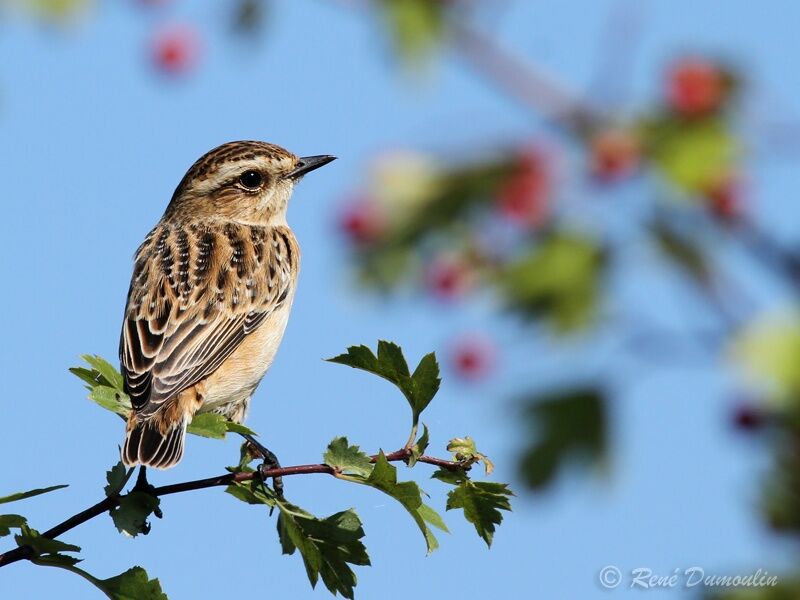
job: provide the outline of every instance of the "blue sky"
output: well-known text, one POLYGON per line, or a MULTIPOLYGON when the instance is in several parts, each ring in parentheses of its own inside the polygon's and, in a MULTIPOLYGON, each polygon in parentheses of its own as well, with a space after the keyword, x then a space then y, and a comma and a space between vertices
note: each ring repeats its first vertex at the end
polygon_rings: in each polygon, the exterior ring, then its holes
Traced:
MULTIPOLYGON (((9 13, 0 24, 0 173, 5 184, 4 257, 0 264, 6 291, 0 298, 4 335, 0 493, 66 482, 71 488, 15 506, 41 531, 99 499, 122 434, 122 422, 88 402, 78 381, 66 372, 84 352, 114 358, 133 251, 161 214, 184 170, 207 149, 231 139, 264 139, 301 154, 336 154, 340 160, 302 181, 289 215, 303 249, 303 272, 290 323, 278 359, 255 395, 249 421, 286 465, 317 461, 330 438, 343 433, 366 449, 393 448, 406 440, 408 418, 404 402, 385 382, 320 360, 355 344, 395 339, 414 360, 464 329, 489 331, 504 344, 514 344, 491 381, 468 387, 447 376, 440 395, 425 415, 437 448, 456 435, 471 434, 497 463, 496 481, 514 481, 514 452, 524 440, 515 426, 516 406, 507 399, 535 378, 563 379, 564 362, 540 353, 546 346, 517 342, 528 333, 495 316, 486 302, 449 312, 413 296, 383 302, 351 286, 343 247, 334 230, 340 198, 364 183, 365 169, 376 152, 406 146, 445 151, 537 135, 544 127, 524 109, 491 89, 447 53, 424 78, 409 79, 393 66, 374 17, 343 2, 287 2, 273 8, 261 42, 247 45, 229 37, 218 5, 197 0, 147 12, 133 2, 105 3, 74 26, 62 31, 9 13), (189 21, 203 32, 206 53, 198 71, 180 81, 168 81, 149 70, 144 50, 156 25, 163 21, 189 21)), ((732 385, 713 365, 651 370, 644 375, 631 360, 630 377, 613 407, 613 458, 606 478, 568 475, 546 496, 519 495, 490 552, 458 514, 445 515, 453 534, 440 536, 441 549, 426 559, 423 541, 402 509, 377 493, 318 476, 287 479, 288 498, 319 515, 355 506, 364 522, 373 567, 358 569, 360 598, 442 597, 583 598, 619 596, 597 585, 597 571, 612 563, 626 572, 644 565, 661 574, 696 565, 721 574, 788 565, 789 546, 775 541, 757 520, 758 480, 765 464, 762 449, 731 432, 727 419, 732 385)), ((140 563, 173 599, 254 593, 254 586, 279 597, 327 598, 325 588, 310 591, 299 557, 281 557, 272 518, 213 489, 163 499, 164 516, 148 537, 122 539, 107 518, 95 519, 62 538, 84 547, 85 569, 105 578, 140 563)), ((796 114, 800 72, 792 67, 800 5, 787 1, 756 8, 750 1, 696 2, 637 2, 642 31, 631 66, 631 100, 656 94, 659 70, 669 58, 688 48, 741 61, 755 77, 759 102, 796 114)), ((609 31, 607 15, 625 4, 571 0, 558 3, 510 1, 487 24, 497 37, 579 89, 587 89, 596 77, 609 31)), ((3 598, 89 598, 94 592, 70 573, 19 563, 0 572, 3 598)), ((784 234, 798 224, 798 212, 778 212, 782 201, 796 193, 796 165, 757 162, 752 182, 766 215, 779 215, 784 234)), ((191 439, 180 467, 151 477, 158 484, 214 475, 234 460, 239 442, 191 439)), ((444 508, 444 491, 416 471, 435 507, 444 508)), ((588 368, 606 370, 601 351, 588 368)), ((673 590, 649 592, 652 598, 682 595, 673 590)))

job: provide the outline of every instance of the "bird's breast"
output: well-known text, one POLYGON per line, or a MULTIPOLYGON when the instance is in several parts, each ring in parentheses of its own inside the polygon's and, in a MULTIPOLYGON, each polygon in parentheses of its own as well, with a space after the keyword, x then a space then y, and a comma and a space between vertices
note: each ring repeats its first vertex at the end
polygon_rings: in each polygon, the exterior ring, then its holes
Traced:
POLYGON ((236 406, 246 403, 273 362, 284 333, 290 312, 292 298, 290 297, 277 309, 254 331, 247 336, 240 345, 222 365, 202 383, 203 404, 199 412, 218 411, 230 405, 231 410, 222 410, 224 414, 232 415, 236 406))

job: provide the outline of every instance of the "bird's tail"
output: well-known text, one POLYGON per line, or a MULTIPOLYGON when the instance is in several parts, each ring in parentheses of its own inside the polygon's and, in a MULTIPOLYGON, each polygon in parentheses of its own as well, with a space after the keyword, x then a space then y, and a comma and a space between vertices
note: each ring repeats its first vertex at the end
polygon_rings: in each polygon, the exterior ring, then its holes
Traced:
POLYGON ((184 448, 184 441, 186 433, 187 421, 185 418, 179 422, 172 425, 163 433, 156 419, 147 419, 131 423, 127 431, 122 453, 122 462, 129 467, 134 466, 138 464, 160 469, 165 469, 176 465, 182 459, 184 448))

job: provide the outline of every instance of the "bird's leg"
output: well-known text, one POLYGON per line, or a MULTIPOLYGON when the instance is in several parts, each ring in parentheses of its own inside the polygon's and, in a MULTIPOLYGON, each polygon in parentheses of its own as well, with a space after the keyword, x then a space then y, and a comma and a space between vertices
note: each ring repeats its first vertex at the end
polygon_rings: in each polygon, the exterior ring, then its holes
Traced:
MULTIPOLYGON (((263 460, 262 464, 257 469, 261 476, 262 482, 267 478, 263 474, 273 468, 280 468, 280 464, 275 454, 260 443, 252 435, 241 433, 242 437, 260 454, 263 460)), ((278 476, 273 477, 273 486, 276 497, 280 500, 284 500, 282 477, 278 476)))

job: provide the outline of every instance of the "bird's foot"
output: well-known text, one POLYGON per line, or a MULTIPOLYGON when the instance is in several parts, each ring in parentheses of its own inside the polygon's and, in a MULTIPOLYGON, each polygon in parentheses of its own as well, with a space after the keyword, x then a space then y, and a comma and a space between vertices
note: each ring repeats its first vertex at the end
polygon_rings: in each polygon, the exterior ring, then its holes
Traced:
MULTIPOLYGON (((276 455, 259 442, 252 436, 248 434, 241 434, 247 441, 257 454, 261 456, 263 462, 258 466, 257 470, 263 482, 270 476, 268 472, 273 469, 280 468, 281 466, 276 455)), ((274 493, 278 500, 284 500, 284 489, 282 477, 278 476, 272 476, 274 493)))

